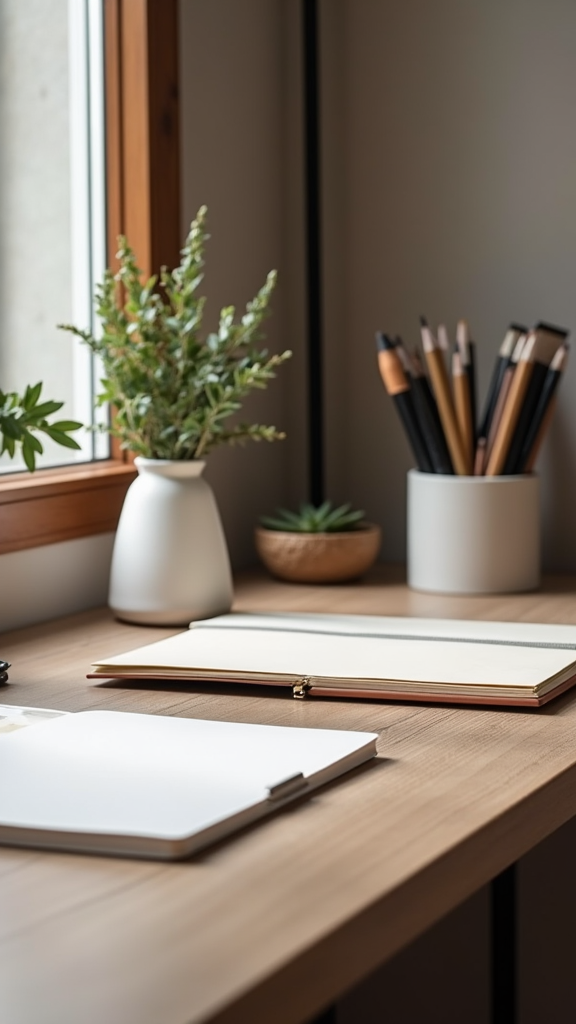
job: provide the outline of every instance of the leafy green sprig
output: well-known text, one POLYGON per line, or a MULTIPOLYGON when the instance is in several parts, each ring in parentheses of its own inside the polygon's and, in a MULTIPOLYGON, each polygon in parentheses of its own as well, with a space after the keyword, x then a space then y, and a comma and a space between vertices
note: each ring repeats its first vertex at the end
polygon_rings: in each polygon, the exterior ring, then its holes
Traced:
POLYGON ((105 373, 98 403, 110 403, 115 412, 109 431, 121 439, 121 446, 147 458, 184 460, 204 458, 217 444, 241 442, 247 439, 271 441, 285 436, 273 426, 242 423, 229 424, 228 419, 239 411, 249 391, 265 388, 278 366, 292 355, 289 351, 270 356, 265 349, 259 349, 262 322, 268 314, 270 297, 277 277, 273 271, 237 323, 233 306, 222 308, 217 331, 200 340, 205 299, 196 293, 203 278, 206 207, 202 207, 193 221, 182 254, 181 264, 171 272, 163 267, 159 279, 154 275, 143 286, 134 253, 124 237, 120 237, 119 270, 115 276, 108 269, 96 292, 96 308, 101 327, 100 335, 68 325, 59 325, 78 336, 101 358, 105 373))
POLYGON ((268 529, 289 532, 319 533, 324 532, 342 532, 354 530, 360 528, 365 515, 364 511, 352 510, 350 504, 346 504, 333 509, 330 500, 317 507, 306 503, 302 503, 298 513, 282 508, 277 509, 277 516, 262 516, 259 521, 268 529))
POLYGON ((31 471, 35 471, 36 455, 42 454, 44 447, 34 431, 40 431, 62 446, 78 450, 81 446, 68 434, 81 428, 82 423, 71 420, 64 420, 49 422, 48 417, 59 411, 65 403, 54 401, 39 402, 43 384, 40 382, 32 387, 28 385, 22 397, 14 392, 6 393, 0 390, 0 455, 7 453, 11 459, 21 449, 26 468, 31 471))

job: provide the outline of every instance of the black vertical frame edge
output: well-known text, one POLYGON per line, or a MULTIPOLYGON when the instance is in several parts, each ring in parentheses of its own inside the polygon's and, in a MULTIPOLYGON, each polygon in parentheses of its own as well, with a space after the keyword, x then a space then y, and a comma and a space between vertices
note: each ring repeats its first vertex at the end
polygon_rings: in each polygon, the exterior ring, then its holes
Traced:
POLYGON ((491 922, 491 1024, 517 1024, 518 963, 517 958, 517 865, 513 864, 492 880, 490 888, 491 922))
POLYGON ((324 499, 324 441, 323 418, 324 405, 322 363, 322 272, 321 249, 320 120, 319 59, 319 19, 318 0, 302 0, 304 135, 306 287, 308 393, 309 497, 314 504, 320 504, 324 499))

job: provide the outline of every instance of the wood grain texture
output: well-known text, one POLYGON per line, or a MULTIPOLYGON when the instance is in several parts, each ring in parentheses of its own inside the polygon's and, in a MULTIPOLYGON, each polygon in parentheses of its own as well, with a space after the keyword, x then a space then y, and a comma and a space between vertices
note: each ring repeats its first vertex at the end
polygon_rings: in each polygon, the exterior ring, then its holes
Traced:
MULTIPOLYGON (((119 23, 120 45, 119 76, 120 87, 119 104, 121 137, 119 171, 121 179, 115 189, 121 196, 121 230, 135 251, 138 263, 146 277, 159 271, 162 265, 172 267, 179 262, 180 239, 180 144, 179 121, 177 0, 119 0, 119 23)), ((115 77, 113 66, 110 87, 114 89, 115 77)))
POLYGON ((122 93, 121 0, 104 0, 105 76, 106 160, 106 213, 107 263, 116 269, 117 265, 115 258, 118 237, 124 229, 124 139, 122 93))
MULTIPOLYGON (((4 635, 1 654, 12 662, 11 681, 0 697, 5 702, 78 710, 93 707, 300 726, 363 729, 380 732, 380 759, 300 804, 189 861, 173 865, 5 849, 0 852, 0 898, 2 905, 0 980, 6 1017, 21 1024, 43 1022, 133 1024, 215 1024, 294 1024, 305 1021, 576 813, 576 695, 568 694, 537 711, 316 700, 300 701, 263 689, 168 684, 162 688, 93 685, 84 678, 91 661, 175 632, 120 624, 102 610, 4 635)), ((400 571, 378 568, 362 584, 334 587, 285 585, 251 574, 238 581, 235 607, 240 610, 327 611, 576 623, 576 580, 558 577, 533 594, 469 598, 428 595, 407 590, 400 571)))
POLYGON ((46 471, 21 479, 19 475, 3 481, 0 487, 0 554, 39 546, 69 539, 111 531, 116 528, 127 488, 137 475, 133 467, 119 460, 110 460, 105 462, 46 471))
POLYGON ((181 235, 181 180, 178 22, 178 0, 148 0, 148 72, 149 78, 148 105, 150 149, 150 213, 153 271, 165 266, 171 269, 179 263, 183 239, 181 235))

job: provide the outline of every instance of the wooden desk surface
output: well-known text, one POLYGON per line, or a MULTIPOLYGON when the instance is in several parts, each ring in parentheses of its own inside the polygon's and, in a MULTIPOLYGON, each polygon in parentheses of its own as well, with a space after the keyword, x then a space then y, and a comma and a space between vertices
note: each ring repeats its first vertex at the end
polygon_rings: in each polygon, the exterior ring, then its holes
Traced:
MULTIPOLYGON (((509 864, 576 813, 576 693, 567 694, 539 710, 502 710, 323 700, 301 701, 257 688, 239 691, 187 685, 158 690, 96 685, 84 678, 90 661, 174 632, 121 625, 101 610, 3 636, 0 654, 13 662, 9 685, 0 691, 1 702, 77 710, 95 707, 302 726, 362 729, 379 732, 381 759, 292 808, 187 862, 172 864, 0 849, 0 983, 2 1018, 10 1024, 167 1024, 270 1024, 295 1024, 309 1018, 509 864)), ((238 582, 236 609, 299 610, 414 615, 576 623, 576 579, 551 578, 539 593, 509 597, 453 598, 408 592, 397 570, 378 569, 361 585, 328 588, 285 586, 253 574, 238 582)))

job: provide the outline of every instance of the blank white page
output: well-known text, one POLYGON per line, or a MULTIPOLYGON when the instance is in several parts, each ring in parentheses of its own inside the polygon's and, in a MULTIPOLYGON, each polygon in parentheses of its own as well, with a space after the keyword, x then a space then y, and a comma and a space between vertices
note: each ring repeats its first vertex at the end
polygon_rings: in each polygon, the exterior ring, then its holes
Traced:
POLYGON ((105 711, 92 711, 70 715, 0 737, 0 839, 5 842, 21 840, 28 844, 162 855, 162 841, 167 845, 163 855, 179 855, 206 844, 202 840, 218 837, 279 805, 269 800, 269 789, 301 772, 311 788, 375 755, 375 734, 230 723, 105 711), (197 841, 182 848, 182 842, 195 836, 197 841), (121 837, 132 837, 127 845, 121 837))
POLYGON ((266 678, 285 676, 292 681, 304 676, 325 680, 393 680, 432 684, 464 684, 472 686, 519 687, 528 690, 564 671, 576 661, 576 627, 505 623, 484 623, 442 620, 391 619, 363 616, 297 616, 232 615, 200 622, 188 631, 98 663, 105 675, 105 668, 154 669, 192 670, 201 679, 202 672, 266 678))

